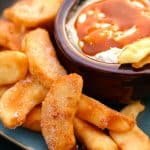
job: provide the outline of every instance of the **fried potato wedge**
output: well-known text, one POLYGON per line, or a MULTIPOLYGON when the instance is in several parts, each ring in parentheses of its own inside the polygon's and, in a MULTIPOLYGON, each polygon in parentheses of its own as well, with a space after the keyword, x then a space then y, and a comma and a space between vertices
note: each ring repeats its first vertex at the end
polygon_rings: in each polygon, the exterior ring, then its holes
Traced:
POLYGON ((27 77, 27 78, 18 82, 13 86, 5 92, 1 98, 0 103, 0 117, 4 125, 9 128, 15 128, 23 124, 25 120, 27 115, 36 105, 40 104, 45 97, 47 93, 47 89, 46 89, 37 81, 31 77, 27 77))
POLYGON ((112 139, 101 130, 77 118, 75 118, 74 121, 74 126, 75 134, 79 140, 79 141, 85 145, 88 150, 118 150, 118 148, 116 144, 114 143, 112 139))
POLYGON ((5 92, 6 91, 10 88, 10 85, 5 85, 7 86, 0 86, 0 98, 5 92))
POLYGON ((28 57, 29 61, 29 67, 31 74, 39 80, 42 84, 48 88, 50 87, 53 80, 62 75, 66 74, 66 72, 64 68, 60 65, 59 61, 56 56, 54 48, 49 38, 48 32, 45 30, 40 28, 33 31, 32 31, 26 35, 24 40, 23 43, 23 49, 26 53, 28 57))
POLYGON ((31 111, 27 116, 25 122, 23 123, 23 127, 28 128, 28 129, 33 131, 40 132, 41 130, 40 121, 41 123, 41 105, 37 105, 39 106, 34 107, 31 111))
POLYGON ((25 54, 21 52, 15 51, 1 51, 0 54, 0 86, 3 85, 12 84, 23 78, 24 78, 27 73, 28 69, 28 60, 25 54))
POLYGON ((137 41, 124 47, 122 52, 119 56, 118 58, 119 64, 135 63, 137 63, 141 61, 143 59, 150 54, 150 38, 148 37, 149 38, 144 38, 137 41))
POLYGON ((150 55, 149 55, 140 61, 136 63, 132 64, 133 69, 134 68, 138 68, 136 69, 144 67, 145 65, 150 64, 150 55))
POLYGON ((53 22, 58 10, 60 7, 62 3, 62 0, 20 0, 12 6, 10 8, 6 9, 5 10, 3 15, 8 19, 18 24, 24 25, 25 26, 29 28, 37 27, 44 24, 49 24, 52 22, 53 22))
POLYGON ((21 49, 21 42, 25 34, 25 32, 26 32, 24 27, 22 27, 18 26, 11 22, 7 20, 1 19, 0 20, 0 46, 1 46, 5 48, 7 48, 11 50, 16 50, 20 51, 21 49))
POLYGON ((75 145, 75 140, 73 128, 73 121, 77 107, 78 99, 79 101, 82 89, 82 79, 79 75, 73 74, 69 75, 66 75, 61 77, 53 83, 51 88, 44 101, 43 102, 42 106, 41 123, 42 132, 47 144, 49 148, 49 149, 62 150, 71 150, 75 145))
MULTIPOLYGON (((117 144, 121 150, 150 150, 150 145, 149 138, 136 124, 133 129, 127 132, 123 133, 113 132, 111 130, 110 134, 111 136, 117 144)), ((136 104, 132 104, 124 108, 121 112, 126 115, 132 118, 136 118, 139 112, 140 113, 143 109, 144 111, 144 107, 143 105, 139 103, 134 103, 136 104)))
POLYGON ((112 109, 106 106, 99 102, 94 99, 84 95, 82 95, 80 101, 78 105, 77 114, 76 112, 77 117, 90 123, 97 126, 98 127, 102 129, 107 129, 118 132, 124 132, 132 129, 135 124, 134 120, 112 109))

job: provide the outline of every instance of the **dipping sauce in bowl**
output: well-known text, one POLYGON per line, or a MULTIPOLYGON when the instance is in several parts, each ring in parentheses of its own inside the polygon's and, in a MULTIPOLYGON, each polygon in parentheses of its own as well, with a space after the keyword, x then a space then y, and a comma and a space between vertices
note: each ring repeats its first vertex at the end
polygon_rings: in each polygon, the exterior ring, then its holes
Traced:
MULTIPOLYGON (((134 0, 100 0, 95 2, 89 4, 89 3, 85 2, 86 4, 77 11, 76 18, 74 21, 74 25, 75 31, 77 35, 79 48, 81 49, 83 53, 92 58, 101 61, 108 63, 118 63, 118 56, 121 52, 123 47, 127 45, 145 37, 150 37, 150 9, 149 4, 144 1, 134 0), (112 59, 108 59, 107 56, 112 57, 112 59)), ((91 3, 91 0, 87 1, 91 3)))
POLYGON ((71 0, 65 0, 65 1, 58 14, 56 19, 55 26, 55 35, 56 43, 58 47, 57 52, 62 64, 64 65, 69 72, 76 72, 82 76, 84 80, 84 92, 88 95, 105 101, 104 102, 112 103, 116 103, 120 102, 127 103, 135 99, 135 100, 140 99, 149 95, 150 85, 150 65, 145 66, 141 69, 137 70, 131 67, 131 63, 126 65, 121 65, 118 58, 127 48, 135 50, 140 49, 140 52, 144 53, 142 49, 147 44, 146 52, 150 54, 149 44, 150 38, 150 2, 145 0, 71 0), (146 38, 147 39, 144 45, 142 40, 146 38), (142 46, 140 45, 142 42, 142 46))

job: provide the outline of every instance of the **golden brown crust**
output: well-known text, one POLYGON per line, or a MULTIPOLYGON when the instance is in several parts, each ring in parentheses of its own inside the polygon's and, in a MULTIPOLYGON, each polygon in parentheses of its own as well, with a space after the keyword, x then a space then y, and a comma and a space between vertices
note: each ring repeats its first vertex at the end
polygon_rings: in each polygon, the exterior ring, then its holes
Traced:
POLYGON ((75 118, 74 120, 74 124, 75 134, 79 140, 81 142, 85 145, 88 150, 118 150, 118 147, 117 146, 112 139, 101 130, 91 125, 84 121, 79 119, 80 118, 75 118))
POLYGON ((1 19, 0 20, 0 46, 7 48, 11 50, 15 50, 20 51, 21 49, 21 42, 25 34, 25 32, 26 32, 24 27, 22 27, 18 26, 11 22, 7 20, 1 19))
POLYGON ((50 150, 68 150, 72 149, 75 145, 75 140, 73 128, 73 121, 74 117, 77 107, 77 103, 80 97, 82 88, 82 81, 81 77, 75 74, 70 74, 72 75, 66 75, 62 77, 61 77, 53 83, 51 88, 44 101, 42 105, 42 109, 41 122, 42 132, 48 146, 50 150))
POLYGON ((23 127, 28 128, 28 129, 33 131, 40 132, 41 130, 40 121, 41 123, 41 105, 37 105, 39 106, 34 107, 31 111, 27 116, 25 122, 23 123, 23 127))
POLYGON ((1 98, 0 103, 0 117, 4 125, 9 128, 15 128, 23 124, 27 115, 37 104, 41 103, 45 96, 47 92, 47 89, 46 89, 37 81, 31 77, 27 77, 27 78, 18 82, 13 86, 5 92, 1 98))
POLYGON ((12 86, 10 85, 6 85, 4 86, 0 86, 0 97, 12 86))
POLYGON ((124 132, 132 129, 135 124, 134 120, 112 109, 95 100, 94 99, 84 95, 82 95, 81 98, 80 102, 78 106, 77 112, 77 116, 82 119, 85 120, 90 123, 93 124, 102 129, 107 129, 119 132, 124 132))
MULTIPOLYGON (((150 148, 149 137, 136 125, 129 131, 124 133, 114 132, 112 132, 111 130, 110 135, 117 144, 121 150, 150 150, 150 148)), ((144 105, 143 105, 138 102, 139 103, 134 103, 127 106, 121 110, 121 112, 129 117, 136 119, 139 113, 143 111, 144 111, 144 105)))
POLYGON ((113 139, 117 144, 120 149, 123 150, 150 150, 150 147, 149 138, 141 129, 136 126, 131 130, 129 131, 124 133, 110 132, 110 134, 113 139))
POLYGON ((62 3, 62 0, 20 0, 15 4, 9 8, 8 8, 5 10, 3 15, 10 20, 11 20, 17 24, 20 24, 25 26, 29 28, 37 27, 44 24, 50 24, 54 19, 56 15, 58 10, 62 3))
POLYGON ((23 43, 23 51, 25 51, 28 57, 29 61, 29 65, 30 73, 41 82, 44 86, 48 88, 50 87, 53 80, 62 75, 66 74, 66 72, 64 68, 60 65, 59 61, 56 56, 54 48, 49 38, 48 32, 46 30, 39 28, 35 30, 30 32, 26 35, 24 40, 23 43))
POLYGON ((27 57, 24 53, 16 51, 1 51, 0 54, 0 85, 6 85, 15 83, 20 80, 24 78, 26 75, 28 71, 28 61, 27 57))

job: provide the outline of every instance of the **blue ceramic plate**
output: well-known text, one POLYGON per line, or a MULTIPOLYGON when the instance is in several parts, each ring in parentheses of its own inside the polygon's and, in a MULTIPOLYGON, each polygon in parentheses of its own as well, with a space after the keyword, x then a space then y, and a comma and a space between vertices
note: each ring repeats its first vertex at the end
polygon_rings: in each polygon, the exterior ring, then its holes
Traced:
MULTIPOLYGON (((22 149, 33 150, 47 150, 47 147, 41 134, 39 133, 32 132, 28 130, 23 128, 19 128, 11 130, 7 129, 3 126, 1 122, 0 123, 0 135, 4 137, 22 148, 22 149)), ((150 117, 149 119, 150 113, 150 98, 146 98, 148 99, 144 99, 143 102, 145 104, 146 108, 144 112, 139 115, 138 119, 138 123, 139 127, 143 129, 143 131, 149 135, 150 137, 150 117)), ((4 8, 12 4, 15 0, 0 0, 0 9, 2 12, 3 8, 4 8)))
POLYGON ((12 142, 23 149, 30 150, 47 150, 47 147, 41 134, 40 133, 32 132, 28 130, 23 128, 19 128, 11 130, 8 129, 3 126, 1 122, 0 124, 0 135, 4 137, 12 142))
MULTIPOLYGON (((9 141, 10 140, 19 146, 20 146, 25 149, 40 150, 47 150, 47 147, 45 143, 43 138, 42 138, 41 134, 29 131, 29 130, 23 128, 19 128, 12 130, 6 129, 0 122, 0 133, 1 135, 6 137, 9 141)), ((138 123, 139 127, 143 129, 143 131, 149 135, 150 137, 150 117, 149 119, 150 113, 150 98, 148 98, 143 101, 144 105, 145 103, 146 108, 144 112, 139 115, 138 119, 138 123)))

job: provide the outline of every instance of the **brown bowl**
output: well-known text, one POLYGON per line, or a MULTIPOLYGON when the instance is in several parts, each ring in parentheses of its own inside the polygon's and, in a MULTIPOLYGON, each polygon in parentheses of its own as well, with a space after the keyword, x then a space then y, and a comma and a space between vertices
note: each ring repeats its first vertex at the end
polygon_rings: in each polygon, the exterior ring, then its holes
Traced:
POLYGON ((120 67, 120 65, 114 64, 109 64, 96 61, 91 59, 84 55, 76 49, 70 41, 67 35, 65 26, 69 15, 71 12, 81 1, 77 0, 65 0, 65 1, 60 10, 56 19, 55 24, 55 35, 56 43, 58 47, 58 51, 57 52, 62 64, 65 66, 69 73, 72 72, 76 72, 83 76, 84 82, 84 93, 104 101, 107 103, 118 102, 128 103, 132 100, 137 99, 135 100, 145 97, 150 96, 150 67, 149 65, 145 67, 140 70, 133 70, 130 65, 124 65, 120 67))

